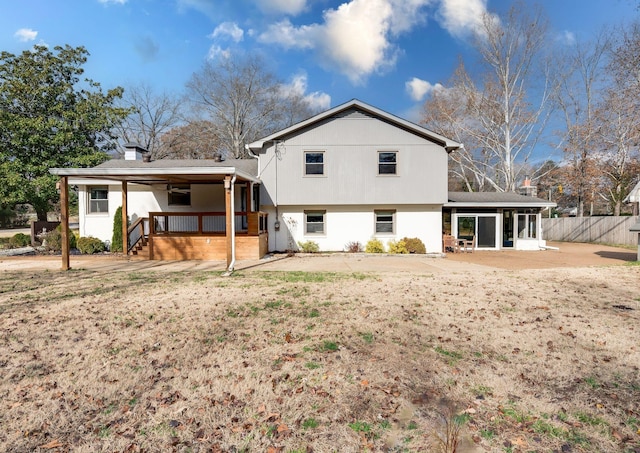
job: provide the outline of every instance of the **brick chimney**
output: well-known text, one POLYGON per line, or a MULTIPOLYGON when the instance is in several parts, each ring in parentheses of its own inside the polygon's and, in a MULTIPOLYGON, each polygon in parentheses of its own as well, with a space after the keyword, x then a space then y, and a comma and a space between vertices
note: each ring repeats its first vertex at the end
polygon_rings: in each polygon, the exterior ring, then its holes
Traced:
POLYGON ((522 186, 518 189, 519 194, 532 197, 537 197, 537 187, 531 184, 531 180, 529 175, 525 175, 524 181, 522 186))

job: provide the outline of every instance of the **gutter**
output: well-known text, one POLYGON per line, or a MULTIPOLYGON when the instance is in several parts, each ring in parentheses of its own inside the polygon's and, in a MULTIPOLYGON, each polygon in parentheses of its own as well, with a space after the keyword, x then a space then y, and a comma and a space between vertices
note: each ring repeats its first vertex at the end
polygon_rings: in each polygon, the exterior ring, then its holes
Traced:
POLYGON ((228 267, 226 272, 222 275, 229 276, 233 273, 236 260, 235 247, 236 242, 235 231, 235 192, 234 187, 236 180, 236 174, 234 173, 230 183, 231 197, 231 212, 232 216, 231 227, 231 240, 232 238, 231 247, 231 262, 228 267))

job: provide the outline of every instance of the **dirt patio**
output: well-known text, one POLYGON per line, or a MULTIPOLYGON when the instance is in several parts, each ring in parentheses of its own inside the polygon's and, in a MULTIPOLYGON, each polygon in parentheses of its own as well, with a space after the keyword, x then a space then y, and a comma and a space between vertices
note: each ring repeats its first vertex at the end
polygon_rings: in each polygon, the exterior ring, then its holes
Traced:
MULTIPOLYGON (((572 243, 549 243, 548 245, 559 250, 531 251, 476 251, 472 253, 450 253, 443 256, 386 255, 338 253, 288 256, 283 254, 272 255, 260 260, 237 261, 235 270, 294 271, 369 272, 414 272, 429 273, 505 269, 515 270, 522 269, 543 269, 618 265, 635 261, 637 256, 634 250, 594 244, 572 243)), ((101 271, 136 271, 147 270, 171 272, 176 271, 225 271, 225 263, 221 261, 149 261, 133 259, 115 255, 104 255, 94 256, 72 255, 71 260, 71 268, 101 271)), ((0 270, 55 270, 60 268, 62 259, 58 256, 19 256, 17 257, 0 257, 0 270)))

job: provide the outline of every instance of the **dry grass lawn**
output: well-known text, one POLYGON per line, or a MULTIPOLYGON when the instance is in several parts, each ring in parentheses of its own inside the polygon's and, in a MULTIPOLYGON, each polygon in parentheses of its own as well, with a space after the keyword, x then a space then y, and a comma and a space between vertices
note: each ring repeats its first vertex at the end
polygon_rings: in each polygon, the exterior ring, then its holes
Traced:
POLYGON ((300 452, 439 451, 447 425, 460 428, 458 451, 527 452, 597 452, 640 451, 640 265, 595 268, 503 271, 430 275, 313 273, 246 271, 227 278, 214 273, 102 273, 83 270, 67 272, 7 272, 0 275, 0 450, 13 452, 56 451, 300 452))

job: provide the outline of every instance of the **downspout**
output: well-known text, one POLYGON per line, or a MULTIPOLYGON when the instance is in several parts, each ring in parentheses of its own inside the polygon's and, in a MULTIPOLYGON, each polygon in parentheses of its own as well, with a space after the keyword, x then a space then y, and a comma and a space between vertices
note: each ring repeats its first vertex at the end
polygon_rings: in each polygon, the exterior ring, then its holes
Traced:
POLYGON ((235 234, 235 194, 234 187, 236 179, 236 175, 235 172, 230 182, 231 212, 232 217, 231 224, 231 251, 232 259, 227 271, 224 275, 226 276, 230 276, 234 269, 236 259, 235 248, 236 241, 235 234))

